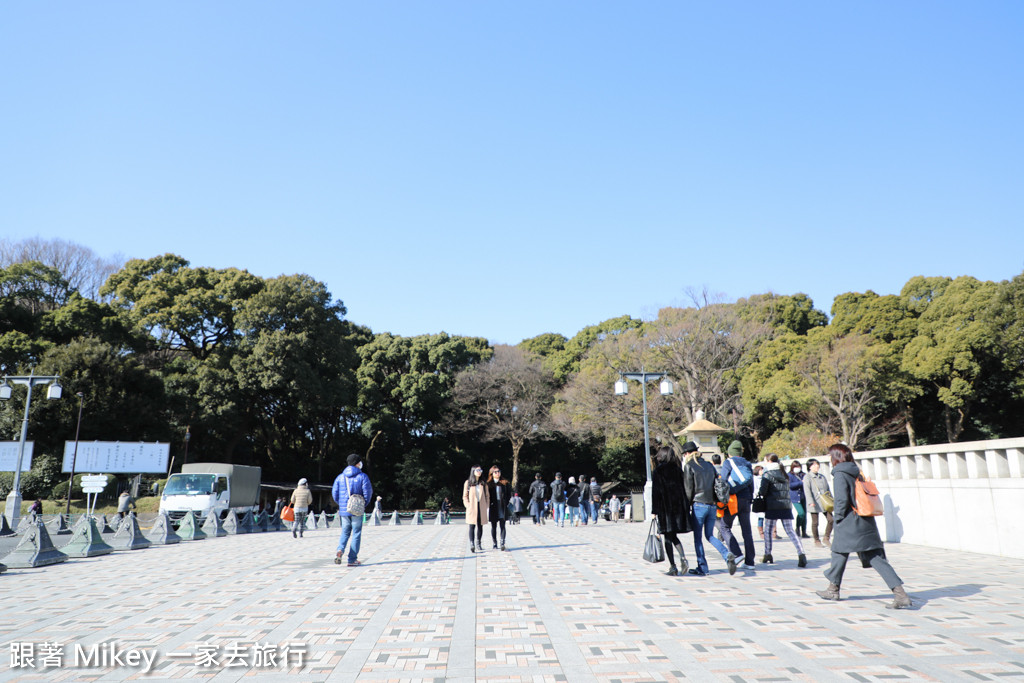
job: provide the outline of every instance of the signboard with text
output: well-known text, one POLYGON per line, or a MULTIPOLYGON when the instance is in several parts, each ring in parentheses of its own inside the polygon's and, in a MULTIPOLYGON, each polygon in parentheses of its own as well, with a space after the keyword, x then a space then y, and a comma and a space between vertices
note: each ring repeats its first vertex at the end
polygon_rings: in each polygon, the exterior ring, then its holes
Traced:
POLYGON ((74 441, 68 441, 65 445, 62 471, 68 473, 72 471, 72 457, 75 459, 74 471, 78 472, 137 473, 163 473, 167 472, 170 443, 118 442, 78 442, 76 458, 74 441))
MULTIPOLYGON (((7 472, 14 472, 16 468, 19 450, 20 442, 16 441, 5 441, 0 443, 0 471, 7 472)), ((21 471, 28 471, 31 467, 32 457, 34 442, 26 441, 23 459, 21 466, 21 471)))

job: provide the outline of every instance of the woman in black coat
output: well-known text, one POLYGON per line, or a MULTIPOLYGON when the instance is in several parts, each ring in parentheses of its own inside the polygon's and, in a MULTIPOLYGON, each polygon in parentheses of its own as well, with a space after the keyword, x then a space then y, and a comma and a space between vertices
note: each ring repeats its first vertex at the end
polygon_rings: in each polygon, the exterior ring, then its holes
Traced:
POLYGON ((881 576, 894 595, 894 602, 885 606, 891 609, 901 609, 911 607, 912 601, 905 591, 902 581, 885 557, 884 547, 874 517, 860 516, 854 509, 856 502, 855 483, 861 476, 860 468, 854 463, 852 451, 845 444, 834 444, 829 450, 834 480, 834 532, 832 544, 831 567, 824 573, 830 584, 824 591, 816 591, 819 596, 827 600, 840 600, 840 588, 848 557, 851 552, 856 552, 863 566, 874 568, 881 576))
POLYGON ((801 542, 794 529, 789 476, 782 470, 778 455, 772 453, 768 458, 761 480, 759 495, 765 499, 766 505, 764 528, 764 536, 765 554, 761 563, 773 564, 772 548, 776 521, 782 521, 783 527, 798 553, 798 567, 805 567, 807 562, 801 542))
POLYGON ((490 468, 487 484, 489 495, 489 503, 488 518, 491 524, 491 531, 493 547, 498 550, 498 539, 497 532, 500 525, 500 550, 506 551, 506 526, 508 506, 510 499, 510 485, 508 481, 503 479, 499 468, 495 465, 490 468))
POLYGON ((662 446, 655 455, 656 467, 652 474, 652 512, 656 516, 659 529, 665 537, 665 551, 671 567, 666 573, 671 576, 686 575, 689 567, 678 534, 692 531, 689 520, 690 502, 686 496, 681 466, 671 446, 662 446), (680 558, 680 568, 676 567, 673 549, 678 550, 680 558))

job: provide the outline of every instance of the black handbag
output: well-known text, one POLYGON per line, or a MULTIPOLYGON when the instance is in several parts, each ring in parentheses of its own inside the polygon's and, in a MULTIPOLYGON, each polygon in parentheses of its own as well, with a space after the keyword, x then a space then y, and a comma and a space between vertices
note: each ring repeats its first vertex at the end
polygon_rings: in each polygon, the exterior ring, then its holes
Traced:
POLYGON ((647 538, 644 546, 643 559, 652 563, 657 563, 665 560, 665 553, 662 541, 655 528, 655 520, 652 520, 647 538))
POLYGON ((757 496, 752 501, 751 508, 752 512, 757 513, 762 513, 766 512, 767 507, 766 500, 763 496, 757 496))

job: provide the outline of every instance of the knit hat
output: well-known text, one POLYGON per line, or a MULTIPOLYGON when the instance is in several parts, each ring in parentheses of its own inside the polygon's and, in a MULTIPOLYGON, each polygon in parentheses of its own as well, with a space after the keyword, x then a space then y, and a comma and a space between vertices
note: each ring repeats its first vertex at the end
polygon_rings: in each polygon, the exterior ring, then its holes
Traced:
POLYGON ((700 449, 695 442, 691 441, 686 441, 682 446, 682 453, 685 454, 692 452, 698 451, 700 449))
POLYGON ((736 456, 743 457, 743 446, 741 442, 737 440, 733 440, 728 447, 727 452, 730 457, 736 456))
POLYGON ((307 485, 307 479, 305 478, 301 478, 298 482, 297 486, 302 486, 307 485))
POLYGON ((350 466, 356 466, 362 461, 362 457, 357 454, 353 453, 347 457, 347 464, 350 466))

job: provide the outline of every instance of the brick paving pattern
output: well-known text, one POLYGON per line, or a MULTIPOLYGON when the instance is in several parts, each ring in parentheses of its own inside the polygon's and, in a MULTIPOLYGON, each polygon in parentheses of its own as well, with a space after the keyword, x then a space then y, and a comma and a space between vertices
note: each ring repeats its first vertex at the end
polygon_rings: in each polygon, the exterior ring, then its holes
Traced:
MULTIPOLYGON (((118 553, 35 569, 9 569, 0 579, 0 681, 501 681, 545 682, 734 681, 1024 681, 1024 562, 893 543, 886 550, 919 608, 903 612, 883 609, 890 595, 877 575, 851 561, 841 603, 822 602, 811 591, 823 588, 827 549, 808 547, 809 568, 798 569, 791 545, 776 544, 775 565, 730 577, 718 556, 710 556, 711 577, 667 577, 665 564, 650 565, 639 558, 647 525, 623 523, 571 528, 525 524, 508 528, 509 552, 468 553, 466 525, 438 525, 364 526, 362 568, 333 565, 338 528, 311 530, 300 540, 287 533, 254 533, 118 553), (143 650, 156 657, 151 671, 99 659, 105 648, 143 650)), ((685 537, 688 558, 694 564, 690 535, 685 537)))

